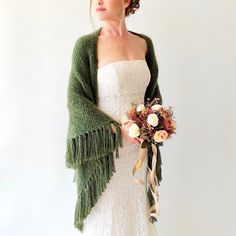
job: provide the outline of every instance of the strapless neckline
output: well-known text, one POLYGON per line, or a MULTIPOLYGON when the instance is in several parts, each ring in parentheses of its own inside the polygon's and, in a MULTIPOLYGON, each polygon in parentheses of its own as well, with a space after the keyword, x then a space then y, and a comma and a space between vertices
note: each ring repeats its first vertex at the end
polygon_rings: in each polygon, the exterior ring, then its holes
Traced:
POLYGON ((111 62, 105 65, 104 65, 97 69, 99 71, 103 69, 112 65, 127 63, 137 63, 142 62, 146 63, 146 60, 142 59, 137 59, 135 60, 123 60, 111 62))

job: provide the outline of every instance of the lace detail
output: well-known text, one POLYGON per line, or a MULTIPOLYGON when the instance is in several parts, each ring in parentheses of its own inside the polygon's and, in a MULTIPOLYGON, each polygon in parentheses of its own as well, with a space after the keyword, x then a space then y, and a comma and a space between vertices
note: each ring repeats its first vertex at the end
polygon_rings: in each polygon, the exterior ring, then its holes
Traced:
MULTIPOLYGON (((85 220, 84 231, 81 235, 92 236, 96 235, 101 236, 158 236, 156 227, 156 223, 152 224, 148 219, 148 201, 145 186, 135 183, 132 174, 132 170, 136 160, 139 147, 137 144, 129 143, 125 140, 123 140, 124 147, 119 149, 120 158, 115 159, 115 163, 116 171, 111 178, 105 190, 92 210, 85 220)), ((119 61, 110 63, 98 69, 97 80, 98 78, 98 107, 118 122, 128 109, 131 102, 141 103, 144 99, 144 94, 150 80, 150 72, 145 60, 133 60, 131 61, 119 61)), ((141 169, 135 173, 136 178, 145 180, 146 174, 147 158, 141 169)))

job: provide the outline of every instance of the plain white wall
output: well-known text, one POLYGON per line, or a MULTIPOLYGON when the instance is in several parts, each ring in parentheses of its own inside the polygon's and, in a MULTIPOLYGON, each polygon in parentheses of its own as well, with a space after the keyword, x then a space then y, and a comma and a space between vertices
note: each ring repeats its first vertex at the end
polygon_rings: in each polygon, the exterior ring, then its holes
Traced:
MULTIPOLYGON (((236 105, 235 86, 236 37, 235 26, 236 19, 235 12, 236 3, 232 0, 220 1, 187 0, 173 1, 161 1, 151 0, 140 2, 141 8, 126 21, 129 29, 149 35, 153 41, 159 66, 159 84, 165 106, 173 105, 177 124, 177 134, 171 141, 167 141, 165 146, 161 148, 163 165, 163 179, 159 188, 160 196, 161 217, 157 225, 160 236, 231 236, 236 235, 234 220, 236 192, 235 187, 235 130, 235 109, 236 105)), ((0 9, 0 146, 0 236, 33 236, 50 235, 65 236, 80 235, 73 225, 73 217, 76 198, 76 190, 73 181, 73 171, 65 168, 65 141, 67 129, 68 115, 66 107, 66 91, 69 75, 72 50, 74 42, 79 36, 93 31, 89 18, 88 1, 80 0, 75 1, 49 0, 34 1, 30 0, 0 0, 0 9)))

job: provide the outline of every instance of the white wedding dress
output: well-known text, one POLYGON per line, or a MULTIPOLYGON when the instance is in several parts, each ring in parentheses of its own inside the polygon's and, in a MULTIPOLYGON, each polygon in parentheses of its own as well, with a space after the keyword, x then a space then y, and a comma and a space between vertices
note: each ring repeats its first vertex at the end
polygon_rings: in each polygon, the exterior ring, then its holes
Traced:
MULTIPOLYGON (((123 139, 123 147, 119 149, 119 158, 116 159, 114 154, 116 172, 114 172, 104 191, 87 217, 84 222, 84 229, 81 235, 90 236, 158 236, 157 229, 157 222, 151 223, 148 219, 148 200, 145 185, 141 185, 136 183, 132 174, 132 170, 136 162, 139 147, 138 144, 130 143, 123 139)), ((97 72, 98 90, 98 108, 119 122, 122 117, 129 108, 131 102, 142 103, 144 99, 144 94, 150 80, 150 72, 147 64, 145 60, 133 60, 129 61, 115 61, 99 68, 97 72)), ((146 177, 146 172, 147 158, 141 168, 135 172, 135 177, 145 181, 146 177)))

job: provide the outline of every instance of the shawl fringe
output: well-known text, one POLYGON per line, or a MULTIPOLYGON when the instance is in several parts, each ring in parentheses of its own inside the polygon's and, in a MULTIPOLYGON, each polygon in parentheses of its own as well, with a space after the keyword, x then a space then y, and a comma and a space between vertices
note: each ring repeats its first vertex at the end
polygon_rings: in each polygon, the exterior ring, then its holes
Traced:
POLYGON ((119 158, 119 147, 123 147, 123 141, 118 121, 111 120, 106 124, 98 128, 72 138, 67 138, 66 167, 75 169, 74 181, 77 185, 77 199, 74 216, 74 226, 82 232, 84 225, 84 220, 91 211, 92 208, 98 200, 100 196, 105 189, 108 182, 115 171, 114 150, 116 150, 115 158, 119 158), (111 122, 113 123, 117 133, 112 132, 111 122), (93 162, 94 158, 97 162, 93 162))
POLYGON ((67 147, 66 152, 66 167, 75 169, 78 165, 82 165, 87 161, 96 159, 100 158, 110 152, 116 151, 116 158, 120 157, 119 156, 119 151, 118 147, 123 147, 123 143, 120 128, 118 123, 114 121, 109 121, 109 123, 98 128, 82 134, 78 136, 72 138, 68 138, 66 143, 67 147), (111 123, 113 123, 116 129, 116 134, 112 133, 111 123))
MULTIPOLYGON (((98 160, 100 162, 98 166, 100 167, 98 169, 97 167, 88 180, 86 185, 83 189, 82 192, 78 193, 77 202, 76 202, 74 218, 74 226, 82 232, 84 227, 84 223, 83 221, 91 211, 92 207, 94 206, 97 201, 99 197, 106 188, 107 184, 109 181, 114 172, 116 171, 114 162, 113 153, 113 151, 102 158, 98 160)), ((76 182, 79 181, 77 176, 76 178, 76 182)))

